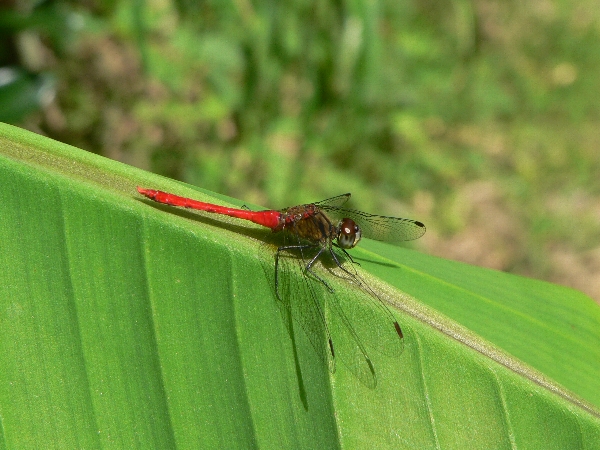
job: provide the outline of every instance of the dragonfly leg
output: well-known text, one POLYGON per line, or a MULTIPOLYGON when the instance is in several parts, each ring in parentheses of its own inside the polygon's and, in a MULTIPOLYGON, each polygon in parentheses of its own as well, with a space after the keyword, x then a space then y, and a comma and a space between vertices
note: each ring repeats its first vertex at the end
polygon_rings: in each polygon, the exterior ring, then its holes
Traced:
MULTIPOLYGON (((336 254, 330 246, 329 250, 332 258, 338 267, 348 276, 348 280, 357 285, 362 287, 362 284, 353 273, 352 273, 341 263, 336 254)), ((354 262, 348 253, 343 249, 342 249, 347 256, 349 256, 352 263, 358 264, 360 267, 360 264, 354 262)))
POLYGON ((335 292, 333 288, 322 278, 319 276, 311 269, 314 263, 323 252, 325 249, 325 247, 321 247, 319 251, 311 260, 306 266, 305 269, 308 272, 315 278, 323 284, 330 292, 330 293, 334 293, 335 292))
MULTIPOLYGON (((299 250, 302 254, 302 250, 311 248, 315 248, 317 246, 310 244, 305 245, 298 245, 282 246, 278 248, 276 253, 275 274, 275 283, 277 295, 279 296, 278 285, 278 265, 280 254, 280 252, 288 250, 299 250)), ((312 267, 315 262, 322 253, 326 247, 321 247, 317 254, 313 257, 305 267, 305 271, 309 273, 313 277, 324 285, 331 293, 335 292, 333 288, 322 278, 315 273, 312 269, 312 267)))
POLYGON ((289 246, 282 246, 278 247, 275 256, 275 284, 276 294, 279 300, 282 301, 279 291, 279 272, 278 268, 281 252, 288 250, 301 250, 306 248, 313 247, 312 245, 291 245, 289 246))

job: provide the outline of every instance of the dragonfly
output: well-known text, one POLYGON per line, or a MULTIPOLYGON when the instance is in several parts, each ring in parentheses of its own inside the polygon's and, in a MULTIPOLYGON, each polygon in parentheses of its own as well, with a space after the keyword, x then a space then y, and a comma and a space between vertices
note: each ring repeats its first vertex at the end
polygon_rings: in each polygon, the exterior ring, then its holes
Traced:
POLYGON ((329 295, 328 302, 341 321, 347 340, 354 342, 350 351, 356 355, 346 359, 352 371, 366 386, 375 387, 376 383, 375 369, 366 349, 347 314, 340 296, 325 278, 328 273, 347 282, 366 295, 367 305, 360 316, 368 328, 375 324, 384 330, 376 330, 375 340, 382 336, 380 347, 384 353, 391 348, 399 349, 396 353, 402 352, 403 332, 397 321, 385 303, 376 292, 358 273, 354 266, 358 265, 347 251, 354 248, 364 237, 394 244, 419 238, 425 233, 426 227, 422 222, 409 219, 371 214, 342 207, 350 198, 350 193, 311 203, 289 207, 279 210, 264 210, 258 211, 228 207, 200 201, 157 190, 137 187, 139 193, 155 202, 243 219, 270 229, 275 233, 281 232, 289 238, 275 249, 275 295, 283 306, 286 319, 292 317, 300 322, 318 353, 321 348, 318 335, 326 336, 328 347, 327 358, 330 371, 335 372, 336 350, 322 305, 318 300, 316 284, 322 286, 329 295), (299 282, 293 281, 293 272, 300 273, 299 282), (327 257, 329 265, 322 262, 327 257), (318 260, 322 265, 317 268, 318 260))

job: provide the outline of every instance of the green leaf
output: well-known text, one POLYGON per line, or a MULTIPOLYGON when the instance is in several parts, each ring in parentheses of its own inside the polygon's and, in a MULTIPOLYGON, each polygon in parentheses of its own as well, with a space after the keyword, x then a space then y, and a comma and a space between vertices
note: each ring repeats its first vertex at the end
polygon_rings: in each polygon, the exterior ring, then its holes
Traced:
MULTIPOLYGON (((301 327, 284 323, 274 298, 272 281, 264 269, 270 262, 260 250, 264 231, 243 221, 165 207, 142 199, 136 191, 137 184, 220 203, 225 201, 178 183, 93 155, 4 124, 0 128, 0 383, 1 445, 6 448, 58 447, 65 448, 236 448, 599 448, 600 436, 600 309, 589 298, 569 289, 427 256, 416 252, 369 241, 354 253, 362 274, 388 302, 404 332, 404 352, 396 358, 370 351, 378 386, 367 388, 344 363, 331 374, 301 327)), ((349 319, 359 316, 365 300, 338 279, 331 282, 344 303, 349 319)), ((374 316, 374 331, 365 333, 365 347, 376 349, 379 319, 374 316)), ((337 329, 333 314, 327 313, 333 335, 337 329)), ((368 330, 370 323, 359 323, 357 330, 368 330)))

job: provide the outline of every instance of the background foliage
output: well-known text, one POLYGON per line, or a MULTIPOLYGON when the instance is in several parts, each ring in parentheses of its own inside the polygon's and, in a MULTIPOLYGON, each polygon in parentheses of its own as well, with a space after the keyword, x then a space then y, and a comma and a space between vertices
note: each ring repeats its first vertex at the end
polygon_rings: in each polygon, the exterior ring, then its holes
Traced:
POLYGON ((5 39, 0 56, 4 65, 18 66, 32 76, 53 75, 56 96, 30 95, 33 103, 44 107, 35 114, 2 117, 19 125, 100 154, 257 204, 278 207, 352 191, 358 207, 375 212, 414 217, 428 224, 428 233, 419 245, 433 254, 573 285, 600 300, 600 197, 599 118, 600 64, 599 5, 597 1, 538 0, 529 2, 455 1, 403 1, 278 2, 239 0, 224 2, 90 0, 85 2, 14 2, 0 22, 5 39))

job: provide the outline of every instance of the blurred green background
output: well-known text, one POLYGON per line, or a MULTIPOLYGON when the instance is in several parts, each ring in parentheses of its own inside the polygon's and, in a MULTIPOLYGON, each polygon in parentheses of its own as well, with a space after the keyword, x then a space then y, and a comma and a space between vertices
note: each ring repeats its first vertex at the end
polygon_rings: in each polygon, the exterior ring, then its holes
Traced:
POLYGON ((245 0, 122 0, 52 1, 14 0, 0 3, 0 119, 87 150, 252 203, 277 208, 352 191, 352 207, 375 213, 410 217, 425 222, 429 231, 415 246, 432 254, 572 286, 600 301, 600 1, 382 0, 291 1, 245 0))

